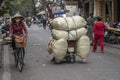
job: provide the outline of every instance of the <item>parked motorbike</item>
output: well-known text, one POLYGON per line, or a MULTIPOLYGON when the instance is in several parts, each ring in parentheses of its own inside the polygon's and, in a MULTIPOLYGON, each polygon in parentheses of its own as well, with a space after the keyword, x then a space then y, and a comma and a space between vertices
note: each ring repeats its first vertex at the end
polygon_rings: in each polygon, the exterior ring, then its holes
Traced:
POLYGON ((3 36, 3 38, 7 37, 9 34, 9 25, 2 24, 1 26, 2 26, 0 30, 3 36))
POLYGON ((113 27, 109 27, 106 32, 105 35, 105 40, 106 42, 114 44, 119 42, 120 36, 120 24, 119 23, 115 23, 114 22, 113 27))

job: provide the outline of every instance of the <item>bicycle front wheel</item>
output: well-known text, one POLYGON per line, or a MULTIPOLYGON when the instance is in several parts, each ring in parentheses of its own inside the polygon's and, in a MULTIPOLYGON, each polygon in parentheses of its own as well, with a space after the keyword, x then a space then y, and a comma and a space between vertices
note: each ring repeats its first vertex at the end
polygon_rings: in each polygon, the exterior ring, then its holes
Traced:
POLYGON ((24 64, 24 57, 25 53, 24 48, 19 48, 18 59, 18 68, 20 72, 22 72, 24 64))
POLYGON ((15 67, 19 66, 18 65, 18 57, 17 53, 18 52, 14 53, 14 55, 15 67))

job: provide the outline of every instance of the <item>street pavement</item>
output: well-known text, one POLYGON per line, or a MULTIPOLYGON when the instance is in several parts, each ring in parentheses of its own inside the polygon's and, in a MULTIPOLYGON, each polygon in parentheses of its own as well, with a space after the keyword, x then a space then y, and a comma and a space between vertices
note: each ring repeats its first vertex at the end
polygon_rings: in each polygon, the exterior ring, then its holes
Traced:
MULTIPOLYGON (((58 65, 51 62, 49 61, 52 59, 52 55, 49 55, 47 48, 48 42, 50 38, 50 30, 45 30, 41 27, 36 27, 38 26, 34 25, 32 27, 28 29, 29 31, 29 36, 27 42, 26 52, 25 61, 25 65, 23 70, 24 71, 20 73, 15 67, 14 65, 14 61, 11 48, 7 49, 9 50, 10 66, 10 78, 6 80, 120 80, 120 56, 119 49, 109 46, 105 45, 105 53, 100 53, 99 46, 97 52, 95 53, 90 52, 90 56, 88 58, 86 63, 82 63, 80 58, 77 55, 76 58, 76 62, 74 63, 66 63, 58 64, 58 65)), ((3 74, 4 73, 3 69, 0 69, 0 80, 3 80, 3 74), (3 71, 3 73, 1 72, 3 71)), ((91 48, 92 50, 92 45, 91 48)), ((6 76, 5 74, 4 76, 6 76)))

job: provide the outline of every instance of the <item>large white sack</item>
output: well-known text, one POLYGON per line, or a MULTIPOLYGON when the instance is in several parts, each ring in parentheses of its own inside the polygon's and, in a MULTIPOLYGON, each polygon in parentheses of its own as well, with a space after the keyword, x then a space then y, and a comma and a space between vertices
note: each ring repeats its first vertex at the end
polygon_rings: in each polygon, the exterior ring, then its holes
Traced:
POLYGON ((48 50, 49 54, 52 54, 53 50, 54 44, 56 41, 57 40, 53 39, 53 37, 51 37, 48 43, 48 50))
POLYGON ((88 36, 87 35, 83 35, 77 42, 76 51, 77 51, 77 55, 84 60, 87 59, 88 55, 89 57, 90 49, 90 40, 88 36))
POLYGON ((84 28, 82 28, 75 30, 69 31, 69 40, 78 40, 79 38, 87 33, 87 29, 83 27, 84 28))
POLYGON ((73 18, 69 17, 66 17, 64 18, 68 27, 67 26, 68 30, 74 30, 79 28, 79 25, 78 27, 76 26, 74 21, 73 18))
POLYGON ((52 36, 53 38, 58 40, 59 39, 63 39, 61 38, 68 40, 78 40, 81 36, 86 34, 87 33, 87 29, 83 28, 85 27, 75 30, 69 31, 70 32, 64 31, 53 29, 52 32, 52 36))
POLYGON ((67 40, 63 39, 60 39, 55 42, 53 50, 53 54, 55 58, 56 62, 59 62, 63 60, 66 54, 67 50, 67 45, 68 47, 67 40))
POLYGON ((79 16, 73 16, 72 18, 74 22, 77 29, 81 27, 83 27, 87 25, 87 23, 83 17, 79 16))
POLYGON ((50 22, 54 29, 61 30, 69 30, 69 29, 67 25, 66 21, 63 17, 60 17, 56 18, 50 22))
POLYGON ((68 40, 68 32, 66 31, 59 30, 53 29, 52 32, 52 36, 53 38, 58 40, 59 39, 63 39, 61 38, 68 40))
POLYGON ((51 55, 52 53, 55 58, 56 62, 58 62, 58 63, 62 61, 64 58, 66 54, 67 50, 67 45, 68 47, 67 40, 63 39, 59 39, 59 40, 52 39, 49 45, 48 46, 48 51, 49 53, 50 51, 51 55))
POLYGON ((48 44, 49 46, 54 39, 52 38, 54 37, 50 37, 50 41, 49 39, 48 44))
POLYGON ((72 17, 63 17, 65 18, 61 17, 55 18, 55 19, 51 21, 51 23, 54 29, 61 30, 65 30, 66 31, 78 29, 82 27, 86 26, 87 22, 86 23, 85 19, 80 16, 74 16, 72 17))

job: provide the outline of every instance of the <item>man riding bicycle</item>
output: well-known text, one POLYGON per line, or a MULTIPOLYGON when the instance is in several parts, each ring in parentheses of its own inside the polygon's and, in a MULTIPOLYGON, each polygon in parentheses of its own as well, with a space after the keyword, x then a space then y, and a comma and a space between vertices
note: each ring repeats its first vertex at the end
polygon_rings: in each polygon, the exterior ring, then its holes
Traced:
POLYGON ((24 17, 23 19, 23 16, 18 13, 16 13, 13 17, 11 21, 10 27, 9 30, 9 36, 13 37, 12 38, 12 45, 13 51, 16 51, 16 43, 15 38, 19 38, 18 37, 21 39, 24 39, 21 37, 26 36, 28 35, 28 31, 23 21, 24 17))

